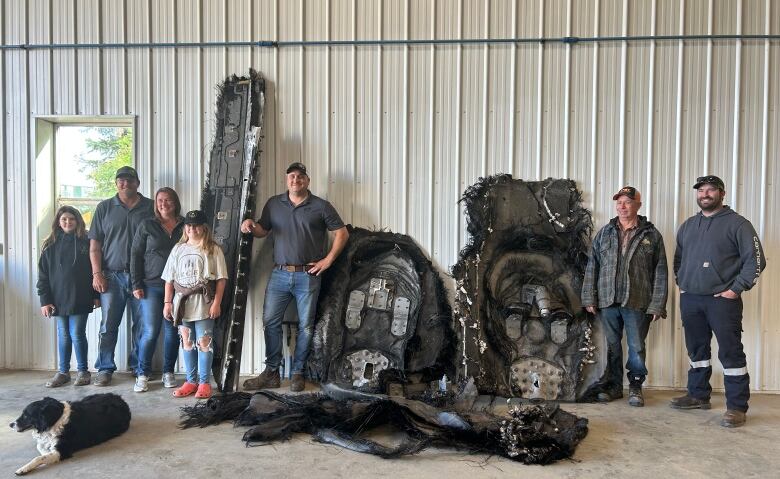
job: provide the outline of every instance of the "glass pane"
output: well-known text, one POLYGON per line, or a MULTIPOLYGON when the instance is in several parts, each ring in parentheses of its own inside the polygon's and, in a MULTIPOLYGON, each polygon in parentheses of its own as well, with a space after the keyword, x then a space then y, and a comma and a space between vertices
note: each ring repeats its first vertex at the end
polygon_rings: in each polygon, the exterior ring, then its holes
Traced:
POLYGON ((55 174, 56 182, 56 208, 65 205, 72 205, 81 212, 89 229, 95 208, 100 201, 116 194, 114 179, 115 171, 122 166, 132 166, 133 137, 131 128, 121 127, 77 126, 58 126, 56 136, 55 174))

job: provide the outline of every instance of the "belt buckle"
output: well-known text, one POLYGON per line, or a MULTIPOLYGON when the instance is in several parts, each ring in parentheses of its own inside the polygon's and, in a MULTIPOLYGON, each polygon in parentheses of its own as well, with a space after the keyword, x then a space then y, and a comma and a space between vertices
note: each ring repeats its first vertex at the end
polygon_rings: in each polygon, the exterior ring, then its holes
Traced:
POLYGON ((294 265, 285 265, 284 267, 287 272, 296 272, 296 266, 294 265))

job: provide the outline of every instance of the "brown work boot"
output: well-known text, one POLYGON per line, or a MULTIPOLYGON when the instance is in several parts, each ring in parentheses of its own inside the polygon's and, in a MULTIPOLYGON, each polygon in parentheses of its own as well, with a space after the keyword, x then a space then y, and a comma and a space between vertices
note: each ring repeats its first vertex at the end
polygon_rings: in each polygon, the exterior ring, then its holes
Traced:
POLYGON ((266 367, 264 371, 261 374, 254 378, 247 379, 243 384, 243 390, 249 390, 280 388, 280 381, 279 370, 266 367))
POLYGON ((730 428, 734 428, 739 427, 744 425, 746 421, 746 413, 741 411, 728 409, 724 415, 721 421, 721 426, 730 428))
POLYGON ((686 394, 685 396, 674 398, 670 401, 670 407, 677 409, 711 409, 711 404, 709 399, 698 399, 686 394))
POLYGON ((641 386, 631 386, 629 389, 629 397, 628 402, 630 406, 639 407, 643 407, 645 404, 644 400, 641 386))
POLYGON ((290 390, 294 392, 299 392, 305 390, 305 381, 302 373, 293 373, 290 386, 290 390))

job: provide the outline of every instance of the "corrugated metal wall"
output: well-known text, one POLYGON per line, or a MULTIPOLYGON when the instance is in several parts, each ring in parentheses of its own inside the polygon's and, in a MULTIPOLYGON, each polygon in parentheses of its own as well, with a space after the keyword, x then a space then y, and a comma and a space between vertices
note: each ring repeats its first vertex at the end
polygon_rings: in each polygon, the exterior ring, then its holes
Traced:
MULTIPOLYGON (((479 176, 507 171, 520 178, 571 177, 578 182, 599 226, 612 216, 611 194, 624 183, 634 184, 646 195, 643 210, 664 233, 671 258, 677 225, 697 210, 691 184, 700 173, 717 173, 727 182, 728 203, 754 223, 763 241, 770 265, 758 288, 745 296, 744 340, 754 389, 780 391, 780 329, 772 314, 780 308, 780 299, 772 294, 780 285, 780 271, 775 262, 780 246, 780 169, 780 43, 761 40, 552 43, 548 44, 180 48, 5 50, 0 59, 0 157, 2 220, 0 366, 10 368, 54 368, 54 327, 40 319, 35 295, 36 227, 30 213, 35 210, 34 118, 38 115, 130 115, 136 118, 137 159, 144 194, 168 184, 181 193, 186 208, 196 207, 214 127, 215 85, 227 75, 254 67, 268 78, 265 162, 262 172, 262 200, 283 190, 284 165, 299 160, 311 167, 313 192, 332 201, 345 219, 359 226, 385 228, 412 235, 446 272, 467 240, 458 195, 479 176)), ((49 43, 193 42, 259 40, 419 39, 708 34, 780 34, 780 5, 770 0, 571 0, 467 1, 443 0, 181 0, 168 2, 121 0, 31 0, 0 3, 0 37, 4 44, 49 43)), ((685 384, 687 363, 675 291, 669 305, 672 317, 653 326, 649 340, 650 385, 677 387, 685 384)), ((256 273, 244 348, 244 372, 260 369, 263 355, 260 322, 264 274, 256 273)), ((257 244, 256 271, 270 263, 269 246, 257 244)))

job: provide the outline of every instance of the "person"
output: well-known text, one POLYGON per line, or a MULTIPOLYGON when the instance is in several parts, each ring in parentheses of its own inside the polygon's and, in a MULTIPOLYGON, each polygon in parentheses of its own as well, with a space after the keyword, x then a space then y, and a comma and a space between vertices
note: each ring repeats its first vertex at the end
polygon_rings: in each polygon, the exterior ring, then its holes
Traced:
POLYGON ((227 269, 223 251, 214 239, 204 213, 198 209, 187 213, 184 220, 184 232, 178 244, 174 246, 165 265, 161 278, 165 281, 164 317, 179 327, 186 373, 186 382, 172 393, 174 397, 186 397, 195 393, 195 398, 207 398, 211 396, 210 373, 213 360, 212 340, 215 322, 221 314, 221 303, 226 285, 227 269))
POLYGON ((147 392, 153 354, 161 328, 164 330, 162 380, 164 388, 173 388, 177 386, 174 371, 175 364, 178 356, 179 333, 172 323, 163 319, 164 296, 164 283, 161 276, 170 252, 182 236, 184 225, 184 219, 181 215, 181 205, 178 195, 172 188, 163 187, 156 192, 154 200, 154 217, 141 222, 136 231, 131 248, 130 275, 134 297, 140 301, 140 322, 138 342, 138 366, 136 372, 135 392, 147 392))
POLYGON ((641 193, 631 186, 625 186, 613 195, 617 216, 599 230, 592 243, 592 250, 586 269, 581 296, 582 303, 586 310, 599 318, 604 329, 607 343, 607 374, 604 391, 600 392, 597 399, 606 402, 623 397, 622 335, 625 328, 628 350, 628 358, 625 365, 629 382, 629 405, 637 407, 645 406, 642 387, 647 374, 645 344, 651 322, 666 316, 666 304, 668 292, 668 274, 666 256, 662 235, 646 217, 637 214, 641 206, 641 193))
POLYGON ((674 259, 674 271, 680 291, 680 307, 690 365, 686 395, 672 399, 670 406, 677 409, 710 409, 710 378, 712 374, 710 343, 714 332, 719 348, 718 356, 723 367, 727 409, 720 424, 725 427, 738 427, 745 424, 750 392, 746 358, 741 340, 743 305, 741 295, 755 285, 766 265, 766 261, 761 243, 751 223, 723 203, 726 194, 724 182, 716 175, 698 177, 695 186, 697 203, 701 211, 686 220, 679 228, 674 259))
POLYGON ((131 242, 138 225, 145 220, 154 216, 152 200, 138 193, 140 183, 136 170, 129 166, 123 166, 117 170, 115 177, 117 193, 114 197, 100 202, 96 208, 89 233, 90 245, 89 255, 91 263, 94 289, 101 294, 102 316, 99 335, 98 356, 94 367, 98 370, 94 383, 98 386, 108 386, 111 382, 113 373, 116 369, 114 357, 119 327, 129 300, 131 306, 133 326, 132 331, 133 349, 131 353, 130 366, 134 368, 134 363, 137 329, 137 319, 140 315, 140 302, 132 295, 129 270, 131 242))
POLYGON ((282 321, 286 308, 292 299, 296 300, 298 315, 298 330, 292 368, 291 391, 302 391, 305 387, 303 369, 310 350, 316 306, 321 284, 321 274, 330 267, 344 248, 349 236, 347 229, 334 207, 327 201, 316 196, 309 191, 310 180, 305 165, 295 161, 286 170, 287 192, 271 197, 264 206, 259 220, 246 219, 241 226, 242 232, 261 238, 273 232, 274 267, 265 292, 263 318, 266 355, 266 368, 259 376, 246 380, 243 384, 244 389, 276 388, 280 386, 279 368, 282 360, 282 321), (334 233, 334 241, 326 255, 329 231, 334 233))
POLYGON ((85 223, 79 211, 70 206, 62 206, 56 212, 51 232, 42 245, 42 251, 38 264, 37 290, 40 301, 42 315, 47 318, 54 318, 57 323, 57 340, 59 357, 58 372, 44 385, 51 388, 61 386, 72 380, 69 373, 72 348, 75 352, 77 366, 76 387, 90 384, 91 377, 87 364, 88 344, 86 333, 86 325, 89 313, 100 304, 97 293, 93 290, 89 256, 89 242, 87 238, 85 223))

